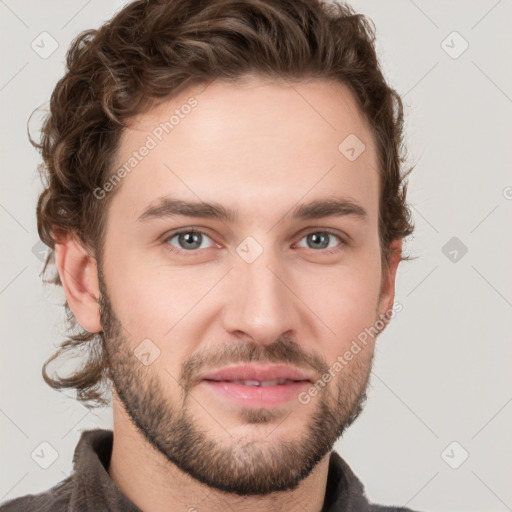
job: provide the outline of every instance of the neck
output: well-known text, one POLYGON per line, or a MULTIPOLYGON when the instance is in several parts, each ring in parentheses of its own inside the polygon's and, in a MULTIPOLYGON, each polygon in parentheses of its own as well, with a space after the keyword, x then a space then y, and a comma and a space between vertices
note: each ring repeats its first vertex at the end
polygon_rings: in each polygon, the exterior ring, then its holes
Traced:
POLYGON ((208 487, 185 473, 147 442, 144 437, 132 423, 118 400, 113 400, 114 424, 114 440, 108 474, 123 494, 144 512, 176 512, 190 511, 213 512, 231 510, 282 512, 320 512, 324 503, 328 472, 330 452, 318 463, 308 477, 304 479, 296 490, 277 492, 264 496, 240 496, 208 487))

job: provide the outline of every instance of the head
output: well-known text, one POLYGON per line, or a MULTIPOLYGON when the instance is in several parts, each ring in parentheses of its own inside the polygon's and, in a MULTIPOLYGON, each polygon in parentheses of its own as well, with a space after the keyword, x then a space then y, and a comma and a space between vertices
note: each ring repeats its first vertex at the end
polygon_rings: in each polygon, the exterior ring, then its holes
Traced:
POLYGON ((40 142, 46 186, 37 205, 39 235, 51 250, 44 271, 58 264, 53 282, 64 287, 71 328, 69 337, 43 368, 43 377, 54 389, 76 388, 78 399, 89 407, 109 404, 106 396, 111 384, 127 415, 158 451, 201 482, 233 493, 260 494, 293 488, 309 473, 361 410, 370 373, 375 339, 392 316, 396 268, 403 258, 402 240, 412 233, 405 183, 402 104, 396 92, 385 82, 375 54, 373 30, 367 20, 346 6, 308 0, 192 3, 179 1, 132 2, 100 29, 81 34, 69 49, 66 73, 56 86, 40 142), (293 401, 271 408, 244 407, 216 396, 201 377, 209 371, 237 363, 287 364, 304 370, 311 381, 293 401), (49 377, 46 366, 63 354, 76 350, 86 354, 81 368, 70 376, 49 377), (350 358, 343 358, 363 332, 373 332, 350 358))

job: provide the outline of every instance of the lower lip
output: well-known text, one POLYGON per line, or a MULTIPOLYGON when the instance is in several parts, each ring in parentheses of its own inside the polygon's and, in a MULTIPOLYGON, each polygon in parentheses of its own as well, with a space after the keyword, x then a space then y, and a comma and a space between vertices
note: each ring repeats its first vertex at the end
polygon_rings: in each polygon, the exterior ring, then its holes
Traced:
POLYGON ((283 405, 298 397, 299 393, 305 388, 310 385, 310 381, 299 381, 282 385, 268 386, 252 386, 227 382, 203 380, 202 382, 209 388, 219 395, 228 399, 242 406, 257 408, 270 407, 283 405))

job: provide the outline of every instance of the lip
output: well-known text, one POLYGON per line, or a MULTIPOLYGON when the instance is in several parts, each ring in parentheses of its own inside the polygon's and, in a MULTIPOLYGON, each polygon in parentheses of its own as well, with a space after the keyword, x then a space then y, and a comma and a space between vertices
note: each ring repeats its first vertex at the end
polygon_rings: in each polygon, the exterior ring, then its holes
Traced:
POLYGON ((238 406, 250 408, 257 408, 278 407, 296 399, 302 390, 313 382, 314 376, 291 366, 283 365, 266 365, 245 364, 230 366, 200 375, 199 380, 202 385, 214 394, 216 398, 226 399, 238 406), (242 384, 234 381, 248 381, 260 381, 285 380, 285 383, 268 386, 255 386, 242 384))
POLYGON ((246 364, 242 365, 235 365, 202 374, 199 379, 201 385, 223 401, 227 400, 236 405, 248 408, 264 408, 282 406, 297 398, 300 392, 313 382, 314 376, 299 369, 285 365, 265 365, 246 364), (285 383, 267 386, 246 385, 236 381, 273 381, 276 380, 285 380, 285 383))
POLYGON ((313 376, 300 369, 284 365, 265 365, 246 364, 242 365, 236 365, 205 373, 199 376, 199 380, 216 381, 239 381, 252 380, 261 381, 281 380, 302 381, 313 382, 313 376))
POLYGON ((238 407, 239 406, 247 408, 265 408, 282 406, 297 399, 299 395, 306 387, 311 385, 309 381, 289 381, 285 384, 268 386, 255 386, 240 384, 228 381, 219 381, 203 380, 200 384, 214 394, 215 398, 219 398, 224 402, 227 400, 238 407))

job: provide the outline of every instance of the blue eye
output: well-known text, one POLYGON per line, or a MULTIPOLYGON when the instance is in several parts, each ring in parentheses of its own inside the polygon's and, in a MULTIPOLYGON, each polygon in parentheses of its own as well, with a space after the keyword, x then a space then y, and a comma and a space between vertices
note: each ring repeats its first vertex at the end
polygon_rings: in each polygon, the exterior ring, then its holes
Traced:
POLYGON ((188 230, 175 233, 166 239, 166 242, 172 247, 169 247, 170 250, 179 252, 182 251, 189 252, 193 251, 197 249, 204 249, 208 247, 203 246, 204 237, 211 239, 206 233, 200 231, 192 230, 188 230), (179 245, 176 249, 172 243, 171 245, 171 240, 176 238, 179 245))
MULTIPOLYGON (((327 231, 319 231, 315 232, 312 232, 304 236, 301 240, 306 239, 308 244, 312 244, 307 248, 322 249, 329 249, 336 248, 342 240, 339 236, 327 231), (329 238, 334 238, 338 240, 338 243, 333 246, 329 242, 329 238)), ((334 251, 325 251, 329 253, 334 251)))

